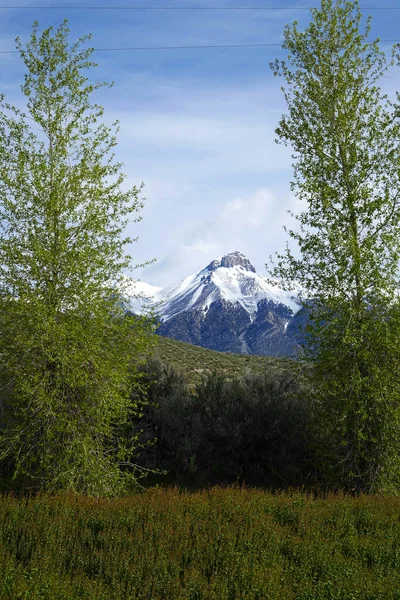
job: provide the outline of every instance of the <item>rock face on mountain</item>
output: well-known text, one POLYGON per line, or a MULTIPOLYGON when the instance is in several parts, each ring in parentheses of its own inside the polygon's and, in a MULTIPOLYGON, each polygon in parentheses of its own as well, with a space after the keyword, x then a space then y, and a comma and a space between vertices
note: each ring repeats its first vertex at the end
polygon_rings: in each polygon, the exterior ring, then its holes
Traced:
POLYGON ((236 251, 229 254, 218 259, 214 260, 206 267, 209 271, 213 271, 220 267, 226 267, 228 268, 236 266, 240 266, 247 270, 255 273, 256 271, 254 267, 247 258, 241 252, 236 251))
POLYGON ((198 308, 180 313, 166 322, 162 323, 157 332, 161 335, 219 351, 229 351, 235 353, 252 353, 247 351, 241 337, 251 323, 249 315, 241 305, 232 303, 222 299, 212 302, 208 309, 204 311, 198 308))
POLYGON ((299 325, 306 319, 297 297, 290 292, 286 292, 270 284, 266 278, 258 274, 246 256, 236 251, 214 260, 202 270, 167 288, 157 288, 141 282, 132 282, 132 294, 142 293, 143 297, 141 303, 136 300, 131 302, 134 312, 142 312, 145 307, 154 309, 160 320, 161 324, 157 331, 161 335, 215 350, 237 353, 279 356, 292 356, 298 353, 300 337, 299 325))

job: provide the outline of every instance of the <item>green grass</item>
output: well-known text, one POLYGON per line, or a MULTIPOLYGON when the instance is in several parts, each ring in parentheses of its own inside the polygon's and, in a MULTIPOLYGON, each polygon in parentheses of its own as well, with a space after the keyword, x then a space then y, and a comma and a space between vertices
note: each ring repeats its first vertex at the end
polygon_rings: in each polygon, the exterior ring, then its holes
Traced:
POLYGON ((228 378, 232 378, 243 375, 248 371, 255 373, 264 373, 268 371, 278 372, 293 369, 297 363, 294 359, 285 357, 276 357, 236 354, 225 352, 219 352, 161 336, 156 336, 158 343, 154 353, 160 360, 171 365, 185 374, 189 383, 193 384, 199 382, 202 376, 215 371, 225 374, 228 378))
POLYGON ((355 600, 400 599, 400 499, 368 496, 354 498, 337 495, 319 498, 297 492, 275 495, 257 489, 216 487, 192 494, 175 488, 153 488, 134 496, 112 500, 97 500, 67 495, 56 497, 37 496, 28 500, 7 496, 0 497, 0 599, 5 600, 206 600, 355 600))

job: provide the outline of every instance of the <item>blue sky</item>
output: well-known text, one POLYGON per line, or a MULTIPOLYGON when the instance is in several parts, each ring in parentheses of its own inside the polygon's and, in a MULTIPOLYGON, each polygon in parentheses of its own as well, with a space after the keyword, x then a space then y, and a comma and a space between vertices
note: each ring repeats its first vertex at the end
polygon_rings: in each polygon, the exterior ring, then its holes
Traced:
MULTIPOLYGON (((132 276, 155 285, 166 286, 198 270, 220 255, 237 250, 247 255, 260 274, 266 275, 265 265, 270 254, 283 249, 287 238, 282 225, 294 225, 286 210, 298 211, 302 208, 289 189, 292 174, 290 150, 274 143, 274 130, 285 108, 280 81, 274 78, 268 64, 276 58, 285 58, 285 53, 279 46, 247 48, 96 52, 93 57, 99 64, 94 76, 99 80, 116 81, 112 90, 102 90, 92 99, 105 106, 105 121, 119 119, 121 127, 116 155, 123 162, 128 185, 144 183, 145 208, 140 212, 143 220, 130 226, 129 233, 140 238, 129 249, 137 264, 156 257, 157 263, 133 271, 132 276)), ((85 0, 46 1, 2 0, 0 6, 28 6, 24 9, 0 9, 0 50, 15 50, 15 36, 28 41, 33 20, 38 20, 41 29, 69 19, 71 42, 89 31, 94 35, 91 44, 96 48, 111 48, 191 45, 281 43, 284 25, 296 19, 301 27, 307 26, 311 13, 298 7, 318 6, 319 2, 284 0, 85 0), (272 10, 184 10, 180 11, 76 10, 84 6, 208 7, 276 7, 272 10), (76 8, 63 10, 62 5, 76 8), (39 6, 53 7, 44 11, 39 6)), ((0 54, 0 90, 5 92, 8 99, 18 103, 24 68, 18 55, 0 54)), ((400 10, 372 10, 372 37, 400 41, 400 10)), ((371 0, 360 4, 366 15, 369 7, 399 7, 399 0, 371 0)), ((390 92, 399 89, 398 72, 395 68, 381 84, 390 92)))

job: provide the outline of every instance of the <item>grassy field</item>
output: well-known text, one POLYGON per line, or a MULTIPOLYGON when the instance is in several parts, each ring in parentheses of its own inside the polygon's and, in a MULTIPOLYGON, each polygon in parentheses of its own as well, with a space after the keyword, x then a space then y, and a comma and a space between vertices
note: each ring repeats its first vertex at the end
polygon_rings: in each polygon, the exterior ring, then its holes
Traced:
POLYGON ((52 498, 44 496, 28 499, 18 499, 8 496, 0 497, 0 599, 5 600, 239 600, 400 599, 400 499, 362 496, 355 498, 340 495, 318 498, 298 492, 275 495, 256 489, 215 487, 209 490, 191 494, 175 488, 154 488, 130 497, 107 501, 64 495, 52 498))
POLYGON ((197 383, 202 376, 215 370, 226 375, 231 378, 245 374, 249 370, 255 373, 263 373, 267 371, 281 372, 295 367, 296 361, 290 358, 235 354, 215 351, 161 336, 157 336, 158 343, 154 355, 164 362, 183 372, 187 377, 189 383, 197 383))

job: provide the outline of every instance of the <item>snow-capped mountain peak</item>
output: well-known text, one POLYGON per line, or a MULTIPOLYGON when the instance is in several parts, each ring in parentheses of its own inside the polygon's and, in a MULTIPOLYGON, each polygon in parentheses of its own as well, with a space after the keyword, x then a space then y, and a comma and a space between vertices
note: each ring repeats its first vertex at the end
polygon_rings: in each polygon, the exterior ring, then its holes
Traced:
POLYGON ((202 309, 205 313, 212 303, 218 300, 224 300, 234 305, 241 305, 249 315, 252 322, 258 310, 258 303, 262 300, 267 300, 277 304, 282 304, 289 308, 293 314, 299 310, 300 304, 292 292, 287 292, 271 285, 266 278, 258 274, 246 256, 239 252, 235 251, 214 260, 206 267, 200 271, 188 276, 182 280, 165 288, 161 288, 133 280, 129 288, 129 292, 132 296, 131 306, 135 312, 141 312, 148 308, 154 308, 159 317, 165 322, 183 312, 195 309, 202 309), (140 298, 134 297, 139 294, 140 298))

